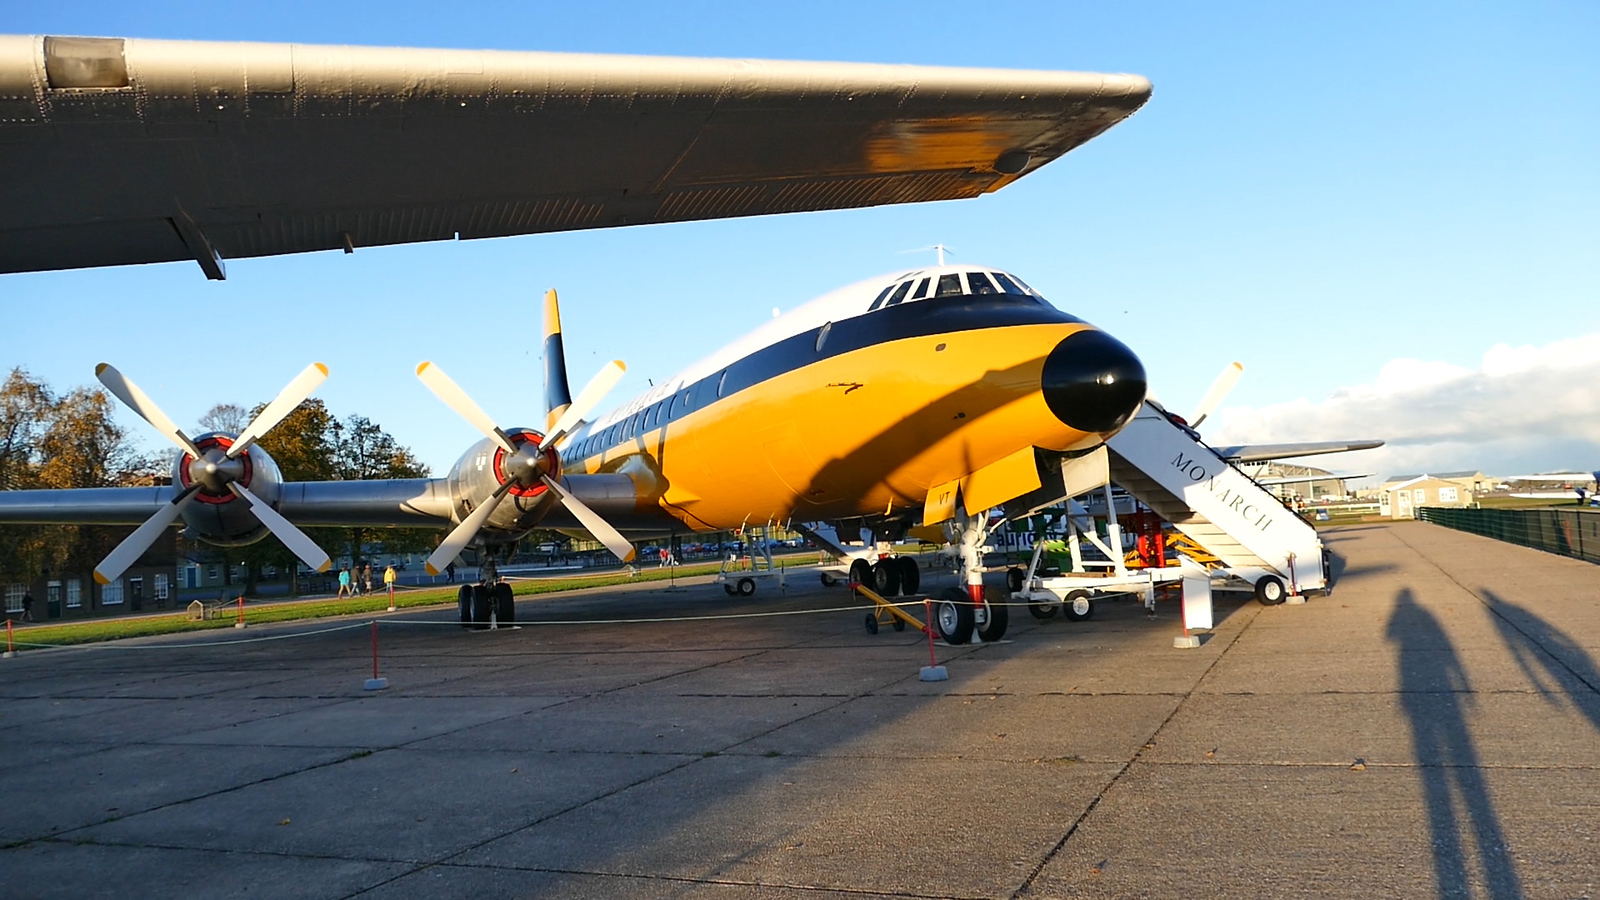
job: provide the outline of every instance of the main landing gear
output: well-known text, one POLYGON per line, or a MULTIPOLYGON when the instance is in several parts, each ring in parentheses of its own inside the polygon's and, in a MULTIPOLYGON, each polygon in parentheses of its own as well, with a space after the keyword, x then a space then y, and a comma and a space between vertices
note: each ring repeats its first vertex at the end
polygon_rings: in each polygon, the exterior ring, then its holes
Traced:
POLYGON ((474 585, 464 584, 458 589, 458 615, 462 627, 477 630, 489 629, 492 624, 498 627, 509 627, 515 624, 515 604, 511 585, 501 582, 492 585, 478 584, 474 585))
MULTIPOLYGON (((860 558, 853 560, 850 566, 849 579, 851 583, 863 585, 884 597, 915 594, 920 586, 920 569, 915 558, 907 556, 884 558, 875 563, 860 558)), ((825 573, 822 577, 826 586, 835 582, 825 573)))

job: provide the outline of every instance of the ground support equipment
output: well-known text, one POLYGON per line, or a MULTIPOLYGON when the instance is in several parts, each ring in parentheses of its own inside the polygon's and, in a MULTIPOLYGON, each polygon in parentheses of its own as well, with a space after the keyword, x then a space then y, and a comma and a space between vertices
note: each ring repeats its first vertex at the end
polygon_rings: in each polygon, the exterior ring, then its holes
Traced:
POLYGON ((905 630, 908 625, 920 632, 927 632, 927 625, 865 585, 853 582, 848 585, 853 593, 871 600, 874 605, 873 611, 866 613, 865 626, 868 633, 877 634, 881 625, 889 625, 897 632, 905 630))

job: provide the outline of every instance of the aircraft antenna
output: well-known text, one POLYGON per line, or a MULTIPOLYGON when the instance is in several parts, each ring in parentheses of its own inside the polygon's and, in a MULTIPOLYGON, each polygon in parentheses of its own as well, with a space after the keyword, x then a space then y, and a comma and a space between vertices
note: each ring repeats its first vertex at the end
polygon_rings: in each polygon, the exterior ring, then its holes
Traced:
POLYGON ((902 254, 922 252, 932 250, 936 252, 937 256, 937 264, 942 267, 946 264, 945 256, 947 252, 953 252, 952 249, 941 243, 907 250, 897 251, 902 254))

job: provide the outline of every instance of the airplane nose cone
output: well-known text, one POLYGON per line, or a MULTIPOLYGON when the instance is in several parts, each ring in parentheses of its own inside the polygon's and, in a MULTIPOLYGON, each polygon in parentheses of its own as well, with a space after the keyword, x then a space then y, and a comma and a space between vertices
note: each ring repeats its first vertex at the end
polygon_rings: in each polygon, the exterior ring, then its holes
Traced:
POLYGON ((1085 432, 1109 432, 1120 428, 1136 413, 1145 397, 1147 388, 1146 374, 1136 355, 1122 343, 1101 331, 1085 329, 1062 340, 1047 357, 1042 372, 1042 392, 1047 405, 1060 421, 1074 429, 1085 432))

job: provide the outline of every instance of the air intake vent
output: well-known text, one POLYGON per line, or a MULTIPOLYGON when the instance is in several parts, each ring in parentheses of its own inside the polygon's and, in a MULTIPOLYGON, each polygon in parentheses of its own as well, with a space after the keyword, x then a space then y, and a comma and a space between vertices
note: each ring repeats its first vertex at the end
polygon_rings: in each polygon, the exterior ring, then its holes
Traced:
POLYGON ((48 84, 53 89, 124 88, 129 86, 123 39, 59 37, 46 36, 44 40, 45 65, 48 84))

